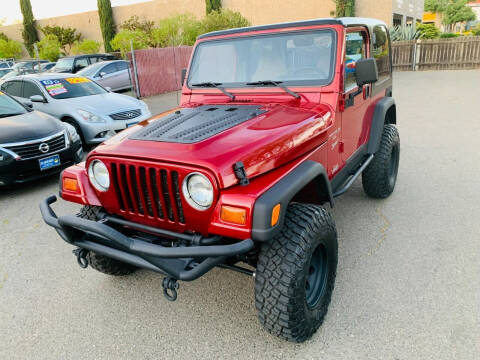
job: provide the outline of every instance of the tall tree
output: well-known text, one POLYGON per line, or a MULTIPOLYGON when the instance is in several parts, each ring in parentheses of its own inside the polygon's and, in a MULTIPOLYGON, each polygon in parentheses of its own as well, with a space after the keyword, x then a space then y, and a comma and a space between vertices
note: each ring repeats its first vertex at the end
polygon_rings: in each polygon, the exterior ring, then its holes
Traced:
POLYGON ((343 17, 348 16, 346 17, 351 17, 355 16, 355 0, 337 0, 335 1, 336 5, 336 16, 339 17, 343 17))
POLYGON ((100 24, 103 38, 105 51, 108 52, 113 51, 110 43, 113 38, 114 38, 115 34, 115 28, 113 20, 113 15, 110 0, 97 0, 98 11, 100 20, 100 24))
POLYGON ((451 0, 425 0, 424 5, 424 10, 428 12, 434 13, 438 13, 443 14, 447 7, 450 1, 451 0))
POLYGON ((221 7, 221 0, 206 0, 206 13, 207 15, 213 11, 220 11, 221 7))
POLYGON ((52 35, 56 36, 60 44, 61 49, 65 55, 68 54, 73 44, 79 41, 81 37, 81 33, 77 33, 77 30, 74 28, 66 27, 66 28, 59 26, 50 26, 48 25, 44 27, 39 27, 45 36, 52 35))
POLYGON ((460 22, 472 21, 476 19, 476 15, 472 9, 472 8, 467 5, 467 0, 450 0, 443 14, 442 22, 446 25, 450 27, 450 31, 454 30, 456 24, 460 22))
POLYGON ((30 0, 20 0, 20 4, 21 10, 23 17, 23 28, 22 35, 24 42, 24 44, 30 56, 34 57, 34 49, 33 44, 39 40, 38 35, 35 24, 35 20, 33 14, 31 5, 30 0))

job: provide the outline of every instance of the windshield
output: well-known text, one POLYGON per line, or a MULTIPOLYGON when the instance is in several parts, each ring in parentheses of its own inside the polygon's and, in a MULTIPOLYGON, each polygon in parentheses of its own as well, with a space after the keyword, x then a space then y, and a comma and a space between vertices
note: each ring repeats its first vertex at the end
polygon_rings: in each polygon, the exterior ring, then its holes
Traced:
POLYGON ((74 60, 74 58, 61 58, 63 59, 59 59, 53 69, 53 70, 58 71, 60 71, 71 70, 73 66, 74 60))
POLYGON ((55 99, 64 99, 95 95, 106 93, 107 91, 87 78, 83 77, 69 77, 69 78, 42 80, 40 82, 51 97, 55 99))
POLYGON ((26 113, 26 109, 17 102, 11 98, 0 91, 0 118, 11 116, 18 115, 26 113))
POLYGON ((323 85, 329 83, 333 73, 335 49, 334 32, 330 29, 305 32, 294 32, 279 34, 254 36, 213 41, 206 41, 198 45, 193 58, 188 80, 188 85, 210 82, 225 84, 232 86, 244 86, 249 82, 269 80, 283 83, 287 85, 323 85))
POLYGON ((87 76, 93 76, 98 70, 101 66, 104 66, 104 64, 100 63, 96 63, 91 65, 90 65, 81 70, 82 71, 77 72, 78 75, 87 76))

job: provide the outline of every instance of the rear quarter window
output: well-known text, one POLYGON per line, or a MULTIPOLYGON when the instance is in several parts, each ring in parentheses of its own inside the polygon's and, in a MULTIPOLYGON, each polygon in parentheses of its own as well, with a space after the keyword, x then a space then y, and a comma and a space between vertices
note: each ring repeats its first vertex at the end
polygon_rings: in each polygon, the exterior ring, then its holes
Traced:
POLYGON ((381 81, 387 79, 391 76, 390 49, 389 40, 385 26, 375 26, 373 32, 373 56, 376 60, 378 71, 378 80, 381 81))
POLYGON ((14 80, 15 81, 10 81, 6 82, 1 86, 1 90, 10 95, 13 96, 21 97, 22 95, 22 81, 14 80))

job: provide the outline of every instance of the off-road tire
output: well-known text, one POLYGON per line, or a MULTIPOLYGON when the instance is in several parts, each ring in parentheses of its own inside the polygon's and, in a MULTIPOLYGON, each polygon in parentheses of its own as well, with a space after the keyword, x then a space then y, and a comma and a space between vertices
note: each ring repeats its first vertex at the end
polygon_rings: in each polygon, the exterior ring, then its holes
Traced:
POLYGON ((255 297, 259 320, 266 330, 272 334, 292 342, 302 342, 310 338, 321 325, 327 312, 335 282, 338 254, 337 235, 334 222, 329 213, 321 206, 293 203, 288 207, 283 227, 279 235, 275 237, 269 242, 263 244, 260 251, 256 270, 255 289, 255 297), (315 303, 309 304, 307 298, 307 282, 311 268, 312 255, 317 253, 316 249, 326 255, 323 262, 314 262, 317 267, 322 269, 321 263, 326 266, 321 289, 317 294, 318 298, 315 303))
POLYGON ((372 161, 367 167, 362 174, 362 183, 365 193, 372 198, 386 198, 392 193, 395 187, 397 176, 400 157, 400 140, 397 128, 391 124, 384 125, 381 141, 379 148, 372 161))
MULTIPOLYGON (((126 275, 130 274, 136 270, 135 266, 125 263, 121 262, 103 255, 97 254, 93 251, 89 251, 87 256, 88 264, 94 269, 105 274, 119 276, 126 275)), ((86 219, 94 221, 98 220, 98 213, 101 208, 97 206, 83 206, 77 216, 86 219)))

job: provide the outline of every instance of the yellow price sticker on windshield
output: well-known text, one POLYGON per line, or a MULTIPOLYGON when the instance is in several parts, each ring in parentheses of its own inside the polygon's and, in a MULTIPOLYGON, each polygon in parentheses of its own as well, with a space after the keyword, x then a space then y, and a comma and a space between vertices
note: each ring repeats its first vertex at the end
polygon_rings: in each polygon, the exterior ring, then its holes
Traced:
POLYGON ((73 84, 84 83, 92 81, 87 78, 83 77, 73 77, 71 78, 65 78, 65 79, 68 83, 73 84))
POLYGON ((4 95, 4 93, 0 91, 0 96, 3 95, 4 95))

